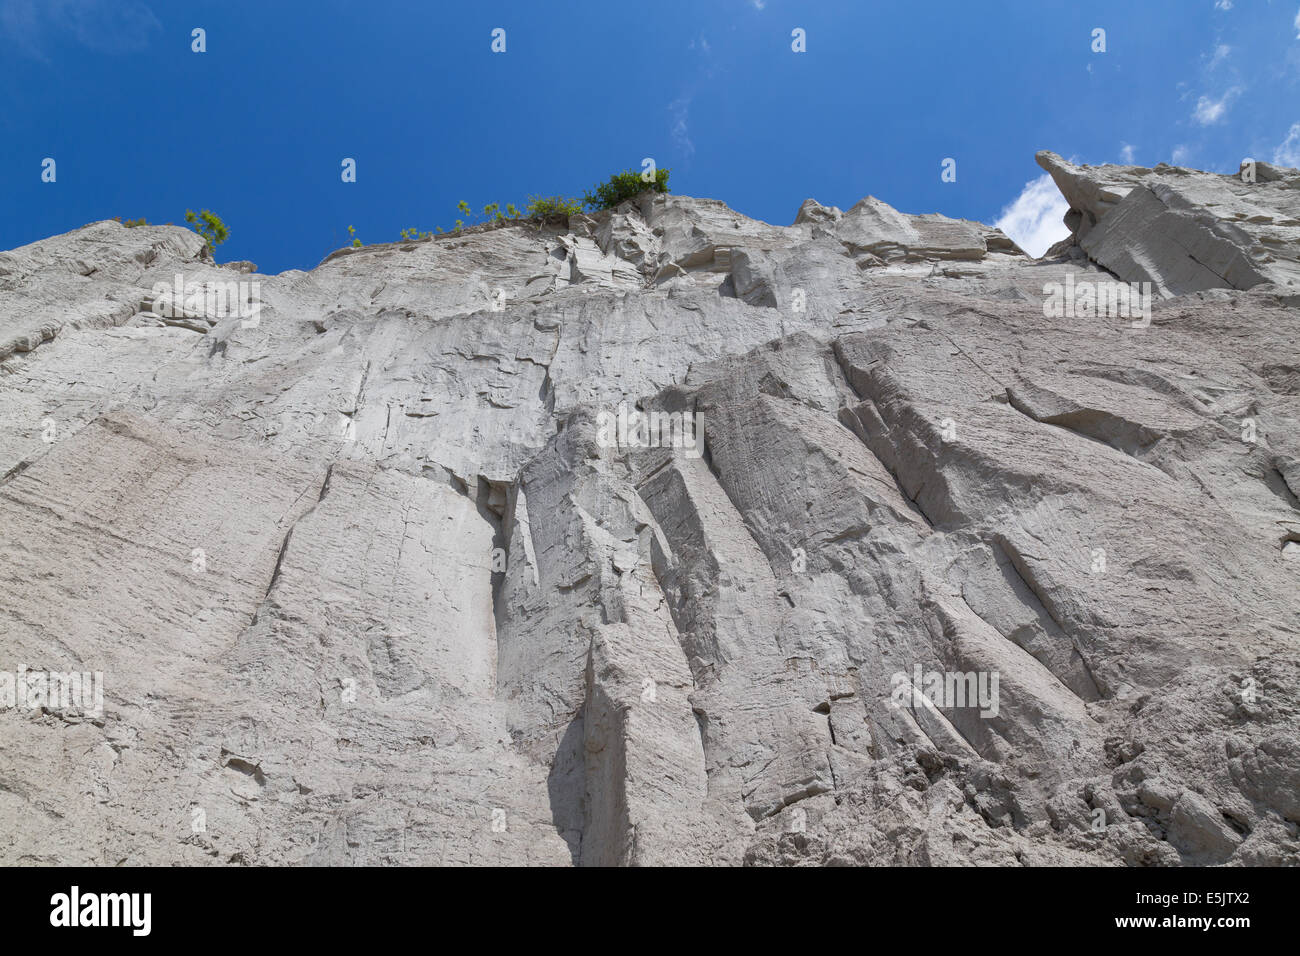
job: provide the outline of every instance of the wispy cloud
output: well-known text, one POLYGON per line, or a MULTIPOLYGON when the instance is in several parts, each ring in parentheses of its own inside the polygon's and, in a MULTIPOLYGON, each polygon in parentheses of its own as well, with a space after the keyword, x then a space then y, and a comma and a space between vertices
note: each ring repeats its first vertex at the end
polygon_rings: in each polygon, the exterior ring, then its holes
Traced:
POLYGON ((1201 125, 1210 125, 1216 123, 1225 116, 1231 103, 1240 94, 1240 89, 1235 87, 1226 91, 1217 100, 1207 96, 1201 96, 1198 100, 1193 115, 1196 122, 1201 125))
POLYGON ((162 30, 162 24, 147 5, 140 0, 0 0, 0 37, 6 38, 25 54, 45 61, 49 43, 63 37, 70 37, 81 45, 97 52, 112 54, 128 54, 147 48, 154 34, 162 30))
POLYGON ((1222 11, 1228 11, 1233 8, 1233 4, 1232 0, 1216 0, 1215 5, 1215 9, 1222 11))
POLYGON ((1180 144, 1175 146, 1172 152, 1171 159, 1172 164, 1176 165, 1180 165, 1187 161, 1192 155, 1190 148, 1184 144, 1180 144))
POLYGON ((1231 47, 1226 44, 1217 44, 1210 59, 1208 67, 1213 70, 1216 66, 1227 58, 1231 52, 1231 47))
POLYGON ((1132 164, 1134 159, 1134 147, 1130 144, 1126 143, 1122 143, 1120 153, 1122 161, 1126 164, 1132 164))
POLYGON ((1300 39, 1300 10, 1298 10, 1293 24, 1297 32, 1297 39, 1300 39))
POLYGON ((668 109, 672 118, 671 135, 674 143, 686 159, 694 155, 695 147, 689 133, 689 114, 692 97, 689 93, 680 97, 669 104, 668 109))
POLYGON ((1071 231, 1063 224, 1063 218, 1069 207, 1050 176, 1045 174, 1026 184, 1019 196, 1005 208, 994 224, 1030 255, 1036 257, 1042 256, 1051 245, 1069 235, 1071 231))
POLYGON ((766 4, 766 0, 749 0, 755 9, 759 10, 763 10, 766 4))
POLYGON ((1275 149, 1272 161, 1277 164, 1293 167, 1300 167, 1300 122, 1291 126, 1285 140, 1275 149))

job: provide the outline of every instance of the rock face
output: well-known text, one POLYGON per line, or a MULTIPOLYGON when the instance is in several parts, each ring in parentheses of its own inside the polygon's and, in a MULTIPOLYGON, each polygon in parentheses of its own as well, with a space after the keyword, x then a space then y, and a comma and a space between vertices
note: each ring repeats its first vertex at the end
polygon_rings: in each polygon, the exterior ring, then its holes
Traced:
POLYGON ((1130 281, 1150 281, 1167 297, 1220 288, 1247 289, 1266 283, 1293 287, 1300 284, 1300 172, 1263 162, 1246 161, 1239 176, 1224 176, 1161 164, 1154 169, 1124 166, 1078 167, 1045 150, 1037 154, 1037 163, 1049 172, 1072 208, 1067 220, 1080 247, 1092 261, 1130 281))
POLYGON ((870 197, 846 212, 808 200, 788 228, 753 221, 712 200, 653 195, 561 227, 518 224, 421 241, 338 251, 313 271, 260 277, 250 264, 215 265, 190 231, 103 222, 0 255, 0 856, 4 864, 1300 864, 1300 241, 1300 173, 1259 164, 1257 182, 1167 167, 1077 167, 1040 153, 1070 203, 1074 237, 1035 261, 994 228, 942 216, 907 216, 870 197), (102 707, 32 690, 31 674, 102 673, 102 707), (1097 314, 1114 279, 1155 285, 1150 314, 1097 314), (184 294, 200 283, 220 284, 224 298, 184 294))

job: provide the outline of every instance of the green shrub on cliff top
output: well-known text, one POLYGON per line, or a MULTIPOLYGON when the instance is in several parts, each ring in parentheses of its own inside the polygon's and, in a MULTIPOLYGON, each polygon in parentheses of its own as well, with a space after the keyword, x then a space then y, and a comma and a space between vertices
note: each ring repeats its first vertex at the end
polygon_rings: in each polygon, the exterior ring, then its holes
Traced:
POLYGON ((206 248, 211 253, 215 251, 215 247, 229 238, 229 230, 220 217, 206 209, 197 214, 187 209, 185 219, 206 241, 206 248))
POLYGON ((612 175, 607 183, 597 185, 592 192, 585 193, 583 199, 586 205, 595 209, 611 209, 623 202, 649 190, 661 193, 667 193, 670 169, 655 169, 648 180, 644 176, 651 173, 652 166, 645 174, 633 170, 629 170, 612 175))

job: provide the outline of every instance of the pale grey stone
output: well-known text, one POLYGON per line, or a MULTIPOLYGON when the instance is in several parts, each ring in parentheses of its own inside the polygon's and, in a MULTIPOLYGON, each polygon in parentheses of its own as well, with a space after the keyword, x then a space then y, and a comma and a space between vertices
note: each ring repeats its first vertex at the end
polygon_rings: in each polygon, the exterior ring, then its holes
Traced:
POLYGON ((190 230, 102 222, 0 255, 0 669, 103 672, 103 713, 0 707, 0 862, 58 864, 511 864, 1276 865, 1300 863, 1300 658, 1295 623, 1300 613, 1300 361, 1296 171, 1258 163, 1255 182, 1170 167, 1079 167, 1040 153, 1070 204, 1075 235, 1036 261, 990 226, 936 215, 906 215, 869 196, 845 212, 807 200, 790 227, 757 222, 714 200, 647 194, 606 213, 335 252, 313 270, 259 276, 251 263, 214 264, 190 230), (1154 282, 1153 318, 1052 316, 1046 286, 1066 282, 1154 282), (184 280, 260 282, 257 320, 192 313, 158 316, 150 289, 184 280), (654 447, 616 434, 619 410, 703 423, 704 447, 654 447), (923 696, 931 673, 975 699, 923 696))

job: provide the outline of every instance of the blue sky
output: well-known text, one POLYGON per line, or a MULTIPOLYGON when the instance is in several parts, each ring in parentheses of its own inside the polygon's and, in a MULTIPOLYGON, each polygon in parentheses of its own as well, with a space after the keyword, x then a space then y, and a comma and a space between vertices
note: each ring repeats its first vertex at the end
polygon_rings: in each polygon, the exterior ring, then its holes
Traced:
POLYGON ((1040 246, 1063 231, 1056 191, 1042 188, 1032 154, 1045 147, 1082 162, 1171 162, 1229 172, 1246 156, 1300 166, 1300 0, 1001 0, 891 3, 874 0, 694 0, 441 3, 434 0, 0 0, 0 248, 9 248, 112 216, 182 224, 185 208, 211 208, 232 230, 218 259, 252 259, 265 272, 312 267, 345 241, 349 223, 365 242, 393 241, 403 227, 451 226, 456 203, 523 202, 530 193, 577 193, 648 156, 671 170, 672 191, 721 199, 748 216, 788 225, 805 197, 846 208, 870 193, 904 210, 1003 222, 1029 244, 1040 246), (357 183, 340 181, 345 156, 357 161, 357 183), (207 53, 191 52, 191 30, 205 29, 207 53), (44 158, 56 159, 56 182, 40 181, 44 158), (506 52, 492 52, 492 30, 506 30, 506 52), (956 182, 940 180, 945 158, 956 159, 956 182), (806 53, 791 50, 794 28, 806 33, 806 53), (1106 52, 1091 51, 1095 28, 1105 29, 1106 52))

